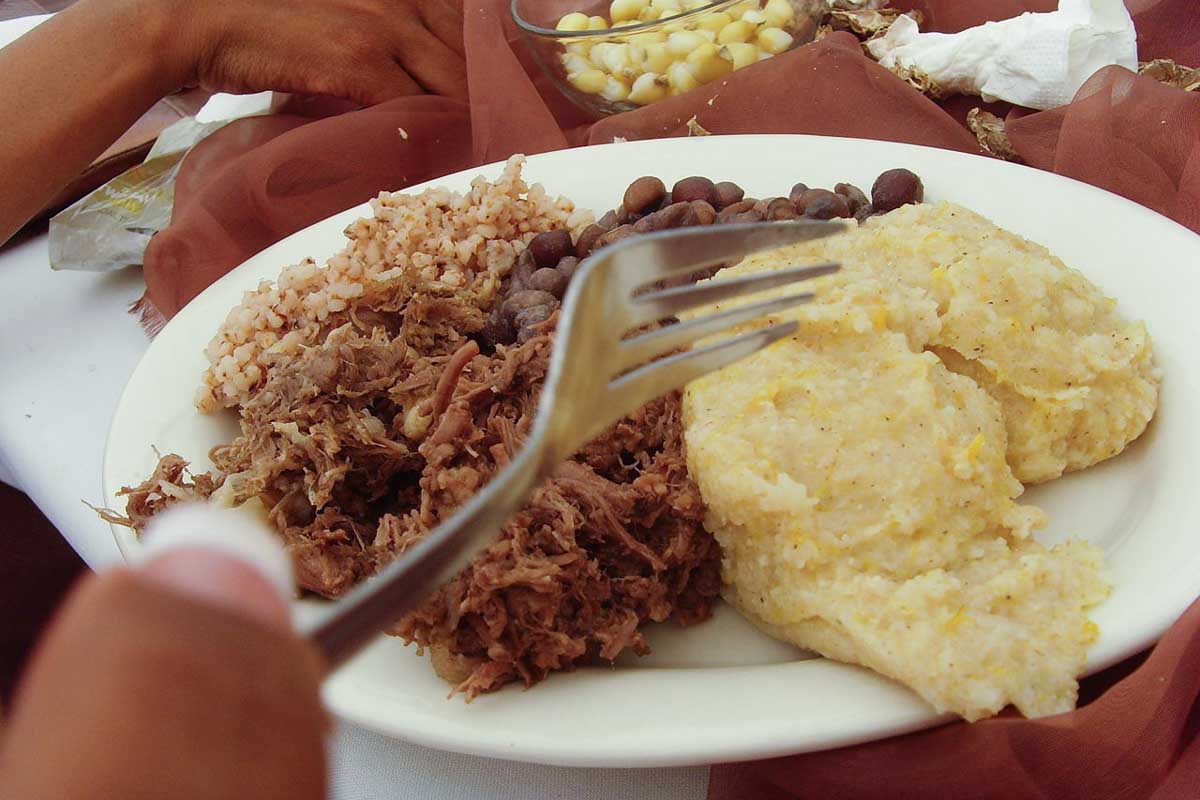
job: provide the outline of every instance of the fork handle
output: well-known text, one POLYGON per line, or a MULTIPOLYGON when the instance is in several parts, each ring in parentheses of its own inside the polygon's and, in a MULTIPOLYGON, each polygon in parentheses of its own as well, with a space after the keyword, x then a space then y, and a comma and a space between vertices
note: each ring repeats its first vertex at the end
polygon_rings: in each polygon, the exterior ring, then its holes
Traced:
POLYGON ((379 573, 321 611, 314 621, 301 626, 301 632, 313 641, 324 656, 330 669, 335 669, 372 641, 380 632, 417 606, 430 594, 464 569, 476 555, 491 543, 510 515, 520 507, 542 477, 542 448, 526 444, 512 461, 454 515, 425 536, 414 546, 400 555, 379 573))

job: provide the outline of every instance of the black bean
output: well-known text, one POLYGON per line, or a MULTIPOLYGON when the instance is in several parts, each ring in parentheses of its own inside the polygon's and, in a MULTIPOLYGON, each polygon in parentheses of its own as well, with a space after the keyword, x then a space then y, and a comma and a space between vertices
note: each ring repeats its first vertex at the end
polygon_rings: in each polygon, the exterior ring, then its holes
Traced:
POLYGON ((710 203, 700 200, 690 202, 690 207, 695 219, 694 224, 701 225, 709 225, 714 223, 717 215, 715 209, 710 203))
POLYGON ((597 224, 591 224, 584 229, 580 234, 576 243, 574 256, 581 259, 587 257, 595 246, 597 240, 607 232, 607 229, 597 224))
POLYGON ((906 169, 893 169, 880 174, 872 188, 872 205, 877 213, 886 213, 907 204, 917 204, 922 202, 924 191, 922 182, 917 175, 906 169))
POLYGON ((523 343, 539 334, 538 326, 549 318, 557 308, 557 304, 545 304, 524 309, 515 316, 514 325, 517 330, 517 343, 523 343))
POLYGON ((577 270, 580 263, 580 258, 573 256, 568 256, 560 261, 556 267, 557 271, 561 273, 568 282, 571 279, 577 270))
POLYGON ((773 221, 788 220, 798 219, 800 215, 797 212, 791 200, 788 198, 781 197, 771 201, 766 210, 765 219, 773 221))
POLYGON ((695 200, 701 200, 713 204, 716 199, 716 192, 714 183, 710 179, 700 176, 693 176, 678 181, 674 186, 671 193, 671 203, 688 202, 695 200))
POLYGON ((752 209, 752 210, 760 214, 764 220, 766 217, 767 211, 773 201, 780 199, 775 197, 769 197, 756 201, 752 209))
POLYGON ((528 247, 539 267, 554 267, 560 259, 574 253, 574 244, 571 239, 570 232, 565 230, 555 230, 539 234, 532 239, 528 247))
POLYGON ((854 217, 860 224, 864 222, 869 218, 875 215, 873 207, 870 203, 868 203, 861 207, 855 212, 854 217))
POLYGON ((633 226, 633 230, 638 233, 649 233, 683 226, 690 209, 690 203, 682 202, 669 205, 658 211, 644 217, 633 226))
POLYGON ((808 189, 792 198, 795 209, 799 214, 804 214, 809 203, 819 198, 825 197, 834 195, 829 190, 817 188, 808 189))
POLYGON ((837 183, 834 189, 835 193, 845 198, 850 208, 851 214, 857 214, 858 210, 862 207, 870 204, 870 200, 862 190, 852 184, 846 183, 837 183))
POLYGON ((717 222, 722 223, 731 221, 736 215, 749 211, 754 207, 756 200, 743 200, 729 205, 720 210, 717 216, 717 222))
POLYGON ((643 176, 632 182, 624 193, 623 206, 627 211, 638 214, 645 214, 657 210, 658 205, 666 194, 665 184, 659 178, 651 176, 643 176))
POLYGON ((609 210, 595 223, 606 232, 613 230, 619 226, 618 215, 616 210, 609 210))
POLYGON ((744 199, 744 190, 736 184, 728 181, 724 181, 715 184, 714 188, 715 198, 715 202, 711 201, 716 209, 721 210, 744 199))
POLYGON ((511 293, 501 306, 501 315, 513 320, 517 314, 526 309, 543 305, 552 305, 556 303, 556 298, 548 292, 539 290, 527 289, 511 293))
POLYGON ((796 206, 798 212, 803 213, 803 207, 799 203, 799 198, 810 190, 806 184, 802 183, 796 183, 789 192, 789 198, 796 206))
POLYGON ((500 309, 496 309, 489 318, 480 334, 482 340, 488 347, 492 349, 501 344, 511 344, 515 339, 516 333, 511 316, 503 314, 500 309))
POLYGON ((518 257, 516 264, 512 272, 512 285, 510 291, 519 291, 527 287, 527 283, 529 278, 538 267, 532 251, 527 247, 518 257))
POLYGON ((845 198, 830 191, 822 195, 808 200, 805 207, 804 216, 811 219, 826 220, 837 218, 846 218, 851 216, 849 205, 845 198))
POLYGON ((762 222, 765 218, 763 214, 755 209, 754 209, 737 214, 729 221, 733 223, 751 223, 762 222))
POLYGON ((599 238, 594 249, 598 249, 605 246, 615 243, 636 233, 633 225, 622 225, 608 232, 599 238))
POLYGON ((554 267, 544 267, 537 270, 529 279, 528 289, 547 292, 551 294, 557 299, 561 299, 565 291, 568 279, 554 267))

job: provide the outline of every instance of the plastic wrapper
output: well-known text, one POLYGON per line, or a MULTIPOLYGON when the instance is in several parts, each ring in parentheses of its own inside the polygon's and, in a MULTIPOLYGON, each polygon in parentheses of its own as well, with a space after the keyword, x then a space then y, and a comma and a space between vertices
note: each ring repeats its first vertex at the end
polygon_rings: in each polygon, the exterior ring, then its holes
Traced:
POLYGON ((140 264, 151 237, 170 223, 173 208, 175 179, 184 158, 198 142, 228 122, 224 120, 203 124, 187 117, 165 129, 143 162, 98 188, 52 218, 49 227, 49 257, 51 268, 57 270, 109 271, 140 264))

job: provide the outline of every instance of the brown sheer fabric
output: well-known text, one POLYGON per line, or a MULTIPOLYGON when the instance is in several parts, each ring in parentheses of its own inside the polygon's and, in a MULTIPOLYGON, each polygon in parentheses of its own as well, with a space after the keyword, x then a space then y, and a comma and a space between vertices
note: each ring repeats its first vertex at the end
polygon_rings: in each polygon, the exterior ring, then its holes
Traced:
MULTIPOLYGON (((221 130, 188 158, 180 177, 174 221, 152 244, 145 261, 149 301, 168 318, 223 273, 275 240, 387 189, 395 189, 521 152, 534 153, 583 144, 684 135, 691 117, 712 133, 791 132, 897 140, 975 153, 982 152, 962 123, 977 97, 931 102, 864 56, 856 41, 844 33, 734 74, 727 81, 634 112, 596 121, 570 106, 533 68, 507 15, 507 0, 474 0, 465 7, 465 36, 471 92, 469 105, 433 97, 401 98, 371 109, 310 120, 338 109, 308 107, 307 114, 241 121, 221 130)), ((749 765, 714 767, 710 800, 794 798, 1152 798, 1159 800, 1200 796, 1200 708, 1200 604, 1179 622, 1139 669, 1133 661, 1084 683, 1080 711, 1035 722, 1011 717, 952 726, 855 748, 749 765)), ((1200 93, 1188 94, 1115 67, 1096 74, 1066 108, 1036 113, 994 105, 990 110, 1008 116, 1011 141, 1026 163, 1113 190, 1200 231, 1200 93)), ((1195 0, 1126 0, 1138 27, 1141 59, 1167 57, 1190 66, 1200 65, 1200 11, 1195 0)), ((925 13, 928 29, 949 32, 1028 11, 1052 10, 1057 0, 904 0, 925 13)))

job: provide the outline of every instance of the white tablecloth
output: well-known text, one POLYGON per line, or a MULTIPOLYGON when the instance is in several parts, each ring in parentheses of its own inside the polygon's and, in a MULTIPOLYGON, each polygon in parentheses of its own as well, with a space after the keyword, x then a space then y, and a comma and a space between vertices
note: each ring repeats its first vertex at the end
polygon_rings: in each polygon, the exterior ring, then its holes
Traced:
MULTIPOLYGON (((48 267, 45 235, 0 251, 0 453, 0 480, 25 491, 91 566, 98 567, 120 559, 109 529, 82 501, 102 503, 101 464, 108 427, 123 385, 149 343, 135 319, 125 311, 144 289, 140 270, 130 269, 117 274, 54 273, 48 267)), ((706 768, 656 770, 591 770, 542 767, 443 753, 395 741, 345 724, 331 740, 331 797, 341 800, 461 800, 509 800, 643 798, 658 800, 701 800, 707 790, 706 768)))

